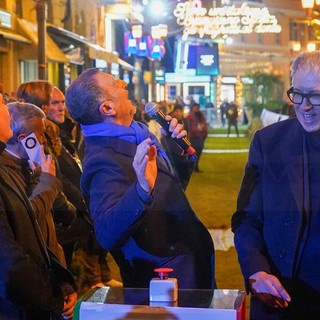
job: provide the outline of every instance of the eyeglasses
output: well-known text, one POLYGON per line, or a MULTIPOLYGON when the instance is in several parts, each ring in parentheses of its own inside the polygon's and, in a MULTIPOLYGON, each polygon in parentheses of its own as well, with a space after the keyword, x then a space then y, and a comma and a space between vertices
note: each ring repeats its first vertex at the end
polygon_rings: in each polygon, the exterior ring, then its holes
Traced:
POLYGON ((306 98, 311 105, 314 106, 320 106, 320 93, 306 93, 306 94, 299 92, 295 92, 293 87, 292 87, 287 91, 287 95, 291 102, 298 105, 302 104, 303 100, 306 98))

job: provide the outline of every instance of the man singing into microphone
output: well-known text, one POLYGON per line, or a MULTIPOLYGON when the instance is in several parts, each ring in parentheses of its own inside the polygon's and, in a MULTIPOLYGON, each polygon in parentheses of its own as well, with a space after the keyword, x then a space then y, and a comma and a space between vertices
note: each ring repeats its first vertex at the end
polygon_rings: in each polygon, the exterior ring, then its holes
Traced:
MULTIPOLYGON (((211 237, 190 206, 180 182, 180 177, 176 177, 170 162, 157 141, 146 126, 133 120, 135 109, 128 98, 126 83, 96 69, 88 69, 72 82, 66 93, 66 106, 72 117, 81 124, 85 139, 86 149, 83 164, 82 189, 88 201, 94 224, 97 238, 102 246, 111 253, 119 266, 124 287, 146 288, 155 274, 153 270, 160 267, 167 267, 175 269, 169 276, 178 279, 179 288, 196 289, 206 289, 215 288, 214 269, 214 249, 211 237)), ((170 137, 179 139, 186 137, 186 131, 178 124, 177 120, 168 116, 170 137)), ((187 156, 181 155, 181 159, 188 161, 187 156)))

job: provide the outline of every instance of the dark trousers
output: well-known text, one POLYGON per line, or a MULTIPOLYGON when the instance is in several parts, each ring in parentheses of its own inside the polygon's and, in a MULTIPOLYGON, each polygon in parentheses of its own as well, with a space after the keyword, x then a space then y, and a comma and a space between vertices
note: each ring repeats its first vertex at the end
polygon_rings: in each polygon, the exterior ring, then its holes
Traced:
POLYGON ((227 133, 229 137, 230 134, 231 126, 234 126, 235 127, 235 131, 238 137, 239 135, 237 121, 237 120, 233 121, 228 121, 228 131, 227 133))
POLYGON ((194 138, 190 138, 190 142, 193 147, 196 151, 197 159, 195 166, 195 171, 199 171, 199 165, 198 167, 199 162, 204 146, 204 139, 194 138))

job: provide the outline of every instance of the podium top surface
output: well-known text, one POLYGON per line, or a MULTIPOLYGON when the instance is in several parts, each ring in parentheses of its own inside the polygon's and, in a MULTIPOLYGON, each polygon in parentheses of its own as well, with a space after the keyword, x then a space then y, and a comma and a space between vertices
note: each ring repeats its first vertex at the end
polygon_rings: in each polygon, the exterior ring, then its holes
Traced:
POLYGON ((101 288, 95 288, 88 292, 81 300, 85 302, 104 304, 116 304, 139 305, 170 306, 217 309, 233 309, 235 310, 240 308, 245 298, 245 292, 241 290, 220 289, 210 290, 204 290, 182 289, 178 290, 178 301, 174 302, 149 302, 149 289, 127 288, 117 288, 103 287, 101 288))

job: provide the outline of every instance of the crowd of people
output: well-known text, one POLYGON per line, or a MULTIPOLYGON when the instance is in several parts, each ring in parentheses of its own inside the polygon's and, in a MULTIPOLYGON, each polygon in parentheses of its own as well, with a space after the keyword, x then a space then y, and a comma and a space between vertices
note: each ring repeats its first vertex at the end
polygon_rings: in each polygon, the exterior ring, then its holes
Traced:
POLYGON ((14 103, 5 107, 1 96, 0 107, 0 148, 1 152, 0 169, 0 226, 1 230, 0 235, 1 248, 0 253, 1 264, 0 271, 1 286, 0 303, 0 319, 72 319, 74 306, 77 300, 76 283, 71 273, 66 269, 62 251, 57 243, 50 209, 61 190, 59 180, 55 177, 56 171, 53 157, 42 152, 37 167, 34 162, 28 159, 27 153, 20 141, 28 136, 26 147, 34 148, 37 141, 44 144, 44 112, 34 105, 25 103, 14 103))
MULTIPOLYGON (((163 103, 159 105, 169 126, 165 132, 135 104, 129 100, 125 82, 95 68, 86 69, 71 83, 65 94, 48 81, 40 80, 23 83, 17 88, 15 97, 6 102, 0 94, 0 244, 0 319, 72 319, 73 311, 78 295, 95 286, 147 288, 156 267, 173 267, 171 276, 178 279, 180 289, 216 289, 214 244, 209 233, 192 208, 184 192, 193 171, 199 171, 199 161, 208 132, 207 120, 198 103, 193 101, 188 115, 184 117, 184 106, 178 100, 169 111, 163 103), (112 280, 107 255, 111 254, 119 267, 122 282, 112 280), (191 157, 175 141, 188 138, 196 151, 197 157, 191 157)), ((235 234, 235 243, 247 290, 251 293, 251 319, 317 319, 319 311, 320 285, 319 269, 320 265, 318 219, 320 203, 318 193, 320 183, 319 164, 320 100, 320 52, 300 54, 292 64, 292 86, 287 93, 297 116, 257 131, 253 139, 238 198, 237 209, 232 218, 232 229, 235 234)), ((229 135, 231 126, 235 126, 237 136, 237 106, 230 103, 225 107, 229 135)))
MULTIPOLYGON (((1 280, 0 317, 6 319, 72 319, 72 311, 78 296, 95 286, 128 287, 147 287, 156 267, 170 267, 174 269, 173 276, 179 278, 179 288, 215 288, 214 269, 214 250, 211 237, 192 209, 184 194, 195 162, 158 129, 159 142, 146 125, 133 120, 136 109, 127 98, 126 83, 96 69, 87 69, 69 86, 66 99, 63 92, 48 81, 38 80, 22 83, 17 89, 13 98, 3 94, 0 109, 1 113, 0 196, 0 218, 1 234, 0 239, 2 246, 0 276, 1 280), (107 256, 111 253, 118 265, 123 283, 112 278, 107 256), (30 280, 40 285, 37 290, 29 286, 30 280), (89 82, 91 90, 86 89, 89 82)), ((185 137, 188 133, 177 119, 169 116, 171 136, 178 139, 185 137)), ((182 121, 183 111, 178 117, 182 121)))

